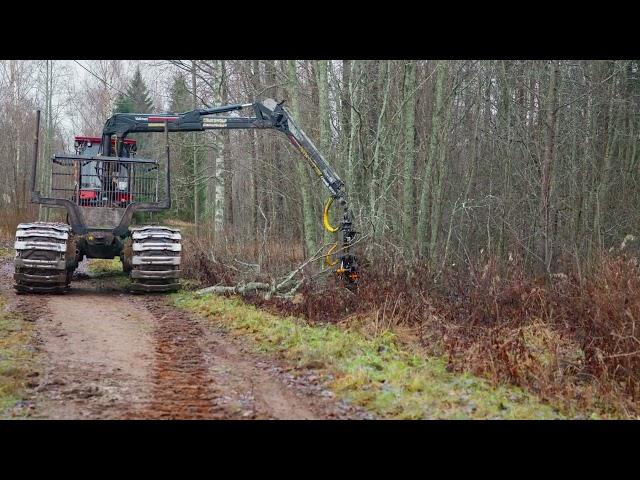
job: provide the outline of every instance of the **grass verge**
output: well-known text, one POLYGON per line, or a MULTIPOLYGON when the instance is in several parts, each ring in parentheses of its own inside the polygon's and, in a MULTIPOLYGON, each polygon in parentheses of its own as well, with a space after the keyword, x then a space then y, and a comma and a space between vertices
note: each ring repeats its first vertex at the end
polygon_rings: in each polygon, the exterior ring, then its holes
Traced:
POLYGON ((19 314, 5 310, 5 301, 0 296, 0 418, 9 418, 11 409, 22 399, 27 386, 29 373, 33 370, 33 363, 35 359, 35 353, 30 346, 34 332, 34 328, 32 324, 23 320, 19 314))
POLYGON ((276 353, 299 366, 326 370, 333 378, 330 387, 339 397, 362 407, 382 417, 405 419, 543 419, 564 418, 556 410, 516 387, 492 385, 484 379, 467 374, 457 374, 448 371, 444 358, 421 356, 403 349, 393 333, 387 330, 370 339, 355 331, 327 324, 312 325, 294 317, 280 317, 263 311, 236 298, 207 295, 199 297, 190 292, 183 292, 172 295, 175 305, 202 315, 233 333, 249 337, 258 351, 276 353))

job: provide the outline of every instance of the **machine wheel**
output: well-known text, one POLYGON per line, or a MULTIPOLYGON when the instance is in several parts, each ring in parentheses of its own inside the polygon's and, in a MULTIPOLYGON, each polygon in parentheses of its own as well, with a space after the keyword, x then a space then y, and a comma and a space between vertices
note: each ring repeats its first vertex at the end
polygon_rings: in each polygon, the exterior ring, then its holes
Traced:
POLYGON ((179 279, 180 275, 181 235, 179 230, 161 226, 144 226, 146 227, 131 228, 132 236, 132 252, 130 277, 131 281, 130 288, 133 292, 149 293, 154 292, 169 292, 178 290, 180 286, 179 279))
POLYGON ((69 252, 71 227, 67 224, 43 222, 36 222, 32 223, 22 223, 17 226, 16 241, 14 247, 16 251, 14 279, 15 283, 14 288, 20 293, 62 293, 68 291, 73 271, 73 262, 75 258, 75 252, 69 252))

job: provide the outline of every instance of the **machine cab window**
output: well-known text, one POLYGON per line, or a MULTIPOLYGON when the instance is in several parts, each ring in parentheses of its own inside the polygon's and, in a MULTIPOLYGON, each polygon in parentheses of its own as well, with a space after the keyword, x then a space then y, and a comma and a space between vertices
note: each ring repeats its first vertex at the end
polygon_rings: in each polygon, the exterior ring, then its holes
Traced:
MULTIPOLYGON (((80 206, 100 206, 125 207, 135 199, 132 193, 132 176, 130 172, 131 166, 122 162, 106 161, 96 159, 99 153, 101 141, 100 137, 92 137, 76 136, 75 141, 75 148, 76 154, 94 158, 90 160, 82 160, 80 168, 74 167, 74 176, 75 190, 74 199, 80 206)), ((134 157, 136 152, 136 144, 135 140, 126 139, 121 146, 122 157, 134 157)), ((115 147, 115 138, 113 142, 115 147)))

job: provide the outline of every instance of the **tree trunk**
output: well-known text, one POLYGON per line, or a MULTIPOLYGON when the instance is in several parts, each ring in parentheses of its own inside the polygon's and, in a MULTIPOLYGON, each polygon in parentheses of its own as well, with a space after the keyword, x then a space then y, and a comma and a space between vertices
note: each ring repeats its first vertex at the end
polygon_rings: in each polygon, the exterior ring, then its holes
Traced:
MULTIPOLYGON (((438 150, 435 167, 436 175, 434 188, 432 196, 431 215, 431 229, 429 243, 429 256, 431 265, 436 265, 437 244, 439 235, 442 212, 442 208, 444 189, 444 185, 447 174, 447 158, 446 160, 449 124, 451 115, 450 97, 446 103, 442 102, 440 116, 442 117, 438 134, 438 150)), ((447 72, 448 68, 447 64, 442 64, 443 77, 443 81, 446 82, 447 72)))
MULTIPOLYGON (((223 176, 224 188, 224 228, 233 232, 234 228, 233 201, 233 165, 231 159, 231 149, 230 136, 228 131, 220 131, 223 138, 223 154, 224 172, 223 176)), ((228 81, 225 61, 223 59, 220 64, 221 68, 222 103, 225 104, 229 103, 228 81)))
MULTIPOLYGON (((608 108, 606 119, 606 134, 604 137, 605 144, 601 177, 596 192, 596 209, 594 223, 594 227, 598 241, 598 245, 601 250, 605 248, 602 220, 608 213, 607 202, 607 194, 609 187, 612 165, 613 150, 618 133, 618 121, 621 117, 622 109, 614 109, 616 78, 610 79, 611 84, 609 92, 608 108)), ((612 62, 612 72, 615 68, 615 62, 612 62)))
POLYGON ((416 75, 416 63, 411 61, 406 64, 405 69, 403 93, 404 100, 404 127, 403 125, 404 139, 403 206, 402 224, 403 226, 403 234, 405 245, 409 248, 414 242, 415 203, 414 190, 415 150, 415 119, 416 97, 415 93, 416 75))
POLYGON ((378 210, 376 203, 384 201, 380 197, 386 185, 380 182, 379 175, 380 165, 383 159, 382 146, 384 137, 386 136, 386 129, 384 120, 389 98, 389 94, 391 75, 390 68, 391 62, 386 60, 380 73, 383 78, 382 104, 377 121, 376 131, 374 145, 374 151, 371 172, 371 181, 369 191, 369 212, 372 217, 372 221, 374 225, 374 236, 379 236, 381 232, 382 217, 376 215, 378 210))
MULTIPOLYGON (((192 144, 193 152, 192 150, 193 172, 194 217, 195 231, 197 237, 199 234, 199 225, 200 211, 199 198, 200 194, 199 189, 198 161, 197 154, 197 134, 195 131, 192 135, 192 144)), ((191 60, 191 67, 192 94, 193 104, 193 108, 196 109, 198 105, 197 95, 196 66, 195 60, 191 60)))
POLYGON ((430 138, 427 157, 427 163, 422 182, 422 189, 420 199, 420 204, 418 213, 417 232, 417 236, 418 252, 420 256, 425 255, 427 247, 430 241, 429 237, 430 233, 427 227, 431 222, 431 217, 430 197, 432 194, 432 172, 438 149, 438 137, 440 133, 443 102, 443 96, 445 72, 443 62, 437 62, 435 67, 436 71, 435 98, 435 105, 432 115, 430 138))
MULTIPOLYGON (((304 230, 304 234, 305 256, 313 255, 317 249, 315 235, 315 224, 313 214, 313 208, 309 185, 308 172, 306 169, 306 164, 296 158, 296 165, 302 200, 302 211, 304 230)), ((300 113, 298 91, 299 87, 296 68, 296 64, 294 60, 288 60, 287 67, 288 87, 292 114, 296 119, 300 118, 300 113)))
POLYGON ((546 104, 546 140, 541 174, 540 213, 540 229, 538 249, 537 254, 542 263, 541 273, 551 274, 552 248, 551 227, 550 223, 551 217, 551 207, 550 203, 551 191, 551 178, 556 152, 557 82, 559 68, 559 64, 556 60, 549 63, 549 87, 546 104))
MULTIPOLYGON (((318 105, 320 129, 320 133, 319 137, 321 153, 327 160, 330 164, 334 164, 331 153, 332 138, 331 131, 331 117, 329 97, 329 89, 328 74, 329 62, 325 60, 320 60, 315 62, 317 75, 316 79, 318 88, 318 105)), ((328 244, 334 241, 334 235, 323 229, 323 243, 328 244)), ((319 261, 322 263, 322 259, 319 261)))

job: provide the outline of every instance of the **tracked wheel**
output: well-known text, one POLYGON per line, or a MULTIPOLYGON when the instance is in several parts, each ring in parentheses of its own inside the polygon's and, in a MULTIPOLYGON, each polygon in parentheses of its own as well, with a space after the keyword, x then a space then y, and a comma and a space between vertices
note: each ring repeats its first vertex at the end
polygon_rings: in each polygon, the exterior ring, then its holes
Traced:
POLYGON ((16 239, 14 247, 16 251, 14 279, 15 283, 14 288, 20 293, 62 293, 68 291, 73 269, 68 269, 68 254, 71 228, 68 224, 43 222, 36 222, 32 223, 22 223, 17 226, 16 239))
POLYGON ((133 292, 145 293, 162 292, 171 292, 179 289, 181 253, 181 235, 179 230, 161 226, 146 226, 131 229, 132 235, 132 252, 130 277, 131 281, 130 288, 133 292))

